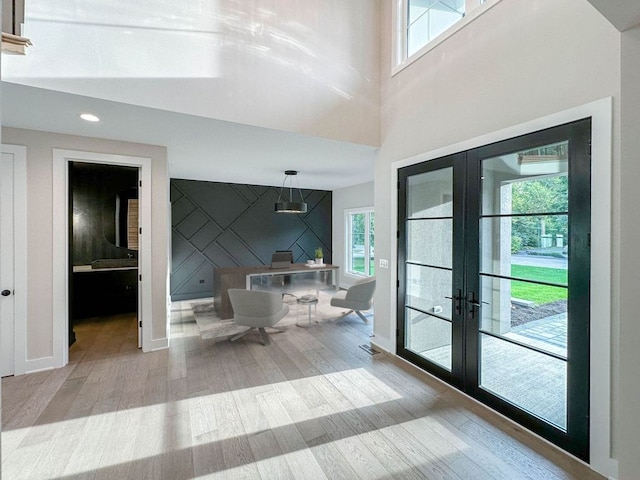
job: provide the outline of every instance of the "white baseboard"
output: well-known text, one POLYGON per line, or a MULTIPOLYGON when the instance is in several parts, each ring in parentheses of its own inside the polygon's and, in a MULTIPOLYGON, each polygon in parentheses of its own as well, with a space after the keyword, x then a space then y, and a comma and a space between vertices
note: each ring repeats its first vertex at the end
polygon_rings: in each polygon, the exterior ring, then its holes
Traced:
POLYGON ((165 338, 157 339, 153 339, 151 342, 151 348, 146 350, 144 348, 143 350, 145 353, 148 352, 166 349, 170 348, 169 347, 169 341, 168 337, 163 337, 165 338))
POLYGON ((29 374, 49 370, 60 367, 60 365, 55 365, 55 358, 52 356, 30 360, 26 360, 24 364, 24 370, 21 372, 16 371, 16 374, 29 374))

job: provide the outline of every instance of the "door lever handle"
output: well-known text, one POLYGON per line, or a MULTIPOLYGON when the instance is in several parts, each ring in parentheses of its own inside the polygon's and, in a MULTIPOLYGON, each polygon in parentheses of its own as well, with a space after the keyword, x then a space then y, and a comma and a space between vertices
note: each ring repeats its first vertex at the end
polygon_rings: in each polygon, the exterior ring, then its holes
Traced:
POLYGON ((457 289, 457 295, 451 296, 445 296, 444 298, 450 299, 455 301, 454 306, 454 310, 456 314, 461 314, 462 312, 462 300, 463 298, 461 289, 457 289))
POLYGON ((468 297, 465 301, 467 304, 476 307, 480 307, 484 304, 485 305, 489 305, 489 302, 482 301, 478 301, 474 292, 470 292, 469 294, 470 300, 468 297))

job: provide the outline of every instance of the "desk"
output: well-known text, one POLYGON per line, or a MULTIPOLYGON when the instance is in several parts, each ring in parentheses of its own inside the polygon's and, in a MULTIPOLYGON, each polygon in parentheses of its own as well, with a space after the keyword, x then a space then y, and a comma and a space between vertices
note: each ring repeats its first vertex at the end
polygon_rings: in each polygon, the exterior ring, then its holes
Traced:
POLYGON ((309 286, 312 282, 317 292, 320 285, 330 285, 334 290, 338 286, 338 266, 328 264, 323 266, 310 267, 305 264, 292 264, 289 268, 273 269, 269 266, 233 267, 215 268, 214 273, 214 307, 220 319, 228 319, 233 317, 233 312, 227 291, 231 288, 277 290, 282 292, 289 291, 297 285, 309 286), (291 283, 286 283, 289 278, 291 283))

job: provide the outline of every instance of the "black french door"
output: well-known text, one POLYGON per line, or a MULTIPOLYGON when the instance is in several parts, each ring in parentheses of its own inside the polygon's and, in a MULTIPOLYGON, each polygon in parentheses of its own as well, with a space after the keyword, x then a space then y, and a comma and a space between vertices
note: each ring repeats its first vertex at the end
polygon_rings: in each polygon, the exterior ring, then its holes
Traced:
POLYGON ((589 332, 590 218, 590 118, 400 169, 398 212, 398 354, 581 458, 589 460, 589 332))

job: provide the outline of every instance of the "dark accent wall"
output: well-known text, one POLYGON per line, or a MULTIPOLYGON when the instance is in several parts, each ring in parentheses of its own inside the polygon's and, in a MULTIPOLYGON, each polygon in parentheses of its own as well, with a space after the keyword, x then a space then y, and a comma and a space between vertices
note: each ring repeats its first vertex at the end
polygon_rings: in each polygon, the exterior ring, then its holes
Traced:
POLYGON ((137 252, 117 246, 106 239, 105 232, 110 229, 114 231, 114 225, 105 225, 105 208, 113 201, 110 216, 115 219, 115 195, 130 188, 137 189, 138 179, 138 168, 130 167, 74 162, 70 164, 70 175, 72 214, 72 259, 73 265, 88 265, 94 260, 102 259, 125 258, 130 254, 137 257, 137 252))
POLYGON ((211 297, 213 293, 213 271, 215 267, 246 266, 269 264, 274 250, 292 250, 295 262, 303 262, 314 257, 314 249, 319 246, 323 248, 325 263, 331 263, 332 225, 332 191, 302 190, 308 209, 307 214, 275 214, 274 207, 280 188, 276 187, 171 179, 172 231, 172 268, 170 286, 172 300, 177 301, 195 298, 211 297))

